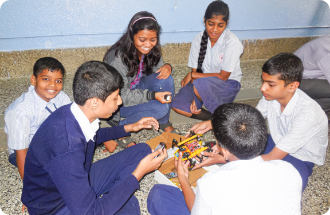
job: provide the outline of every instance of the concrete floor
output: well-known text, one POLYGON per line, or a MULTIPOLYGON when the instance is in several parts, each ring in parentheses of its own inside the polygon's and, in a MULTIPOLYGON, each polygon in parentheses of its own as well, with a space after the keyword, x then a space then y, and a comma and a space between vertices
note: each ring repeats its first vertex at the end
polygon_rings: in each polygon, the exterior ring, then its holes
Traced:
MULTIPOLYGON (((20 199, 22 186, 22 182, 19 176, 17 169, 8 163, 8 153, 6 143, 6 138, 3 132, 3 116, 0 116, 0 141, 1 145, 0 150, 0 168, 1 172, 0 177, 0 208, 7 214, 20 214, 21 204, 20 199)), ((330 147, 328 147, 327 155, 325 164, 322 166, 315 166, 313 169, 313 174, 309 177, 309 181, 307 187, 302 196, 302 215, 317 215, 324 214, 329 210, 330 204, 330 147)), ((154 179, 153 173, 150 173, 140 181, 140 189, 136 191, 134 195, 138 198, 142 215, 148 215, 146 199, 152 186, 157 183, 154 179)), ((182 132, 186 131, 198 121, 174 114, 171 113, 171 120, 174 126, 182 132)), ((144 142, 158 135, 158 133, 154 130, 145 130, 131 135, 136 142, 144 142)), ((109 153, 102 153, 104 146, 97 148, 95 152, 94 161, 105 158, 112 155, 109 153)), ((236 102, 248 104, 255 107, 259 99, 254 99, 250 100, 237 100, 236 102)), ((215 139, 211 131, 202 136, 204 141, 213 140, 215 139)), ((102 122, 103 126, 107 126, 106 122, 102 122)), ((121 149, 116 149, 115 154, 121 149)))

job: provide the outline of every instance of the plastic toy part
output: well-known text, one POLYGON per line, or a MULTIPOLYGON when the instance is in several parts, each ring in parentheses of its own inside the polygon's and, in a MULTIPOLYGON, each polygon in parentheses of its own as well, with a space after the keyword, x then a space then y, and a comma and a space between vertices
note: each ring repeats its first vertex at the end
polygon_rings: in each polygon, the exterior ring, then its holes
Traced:
POLYGON ((167 174, 165 174, 165 178, 166 176, 169 180, 170 179, 178 177, 178 175, 176 171, 172 172, 171 172, 167 174))

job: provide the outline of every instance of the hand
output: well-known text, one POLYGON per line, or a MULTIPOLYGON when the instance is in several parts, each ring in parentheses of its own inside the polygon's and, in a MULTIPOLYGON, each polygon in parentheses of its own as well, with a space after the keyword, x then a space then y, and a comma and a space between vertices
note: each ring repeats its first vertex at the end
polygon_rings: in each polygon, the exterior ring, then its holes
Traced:
POLYGON ((192 131, 196 134, 203 134, 212 129, 212 127, 211 120, 207 120, 209 121, 205 121, 197 124, 192 127, 187 133, 185 137, 189 137, 190 133, 190 131, 192 131))
MULTIPOLYGON (((175 157, 175 167, 176 167, 179 180, 180 181, 187 181, 189 184, 189 172, 188 168, 190 164, 190 162, 191 161, 187 160, 183 162, 182 161, 182 152, 179 153, 179 157, 177 160, 175 157)), ((180 183, 181 185, 181 182, 180 183)))
POLYGON ((125 130, 128 132, 136 132, 142 129, 151 129, 153 125, 153 127, 157 130, 159 129, 159 124, 157 120, 155 118, 151 117, 144 117, 137 122, 133 124, 129 124, 124 126, 125 130), (127 130, 126 129, 126 127, 128 127, 127 130))
POLYGON ((140 161, 139 165, 137 167, 132 174, 136 177, 138 181, 140 181, 142 177, 146 174, 159 168, 159 167, 163 161, 167 156, 167 151, 164 147, 163 151, 162 149, 160 149, 148 155, 140 161), (162 154, 158 157, 155 157, 159 155, 160 154, 162 154))
POLYGON ((191 73, 189 72, 184 78, 181 82, 181 87, 183 87, 187 85, 192 79, 191 77, 191 73))
POLYGON ((222 163, 226 163, 226 161, 224 157, 218 153, 210 152, 203 151, 202 154, 204 156, 208 156, 208 158, 204 157, 202 163, 196 164, 193 170, 200 168, 204 166, 210 166, 210 165, 222 163))
POLYGON ((167 64, 164 65, 157 70, 157 71, 155 72, 160 74, 155 78, 160 79, 166 79, 170 76, 172 71, 171 70, 171 66, 167 64))
POLYGON ((169 101, 165 100, 164 96, 167 95, 171 95, 171 93, 167 91, 164 92, 158 92, 155 94, 156 100, 157 100, 161 103, 163 103, 161 104, 170 103, 172 99, 172 95, 169 101))
POLYGON ((192 114, 200 114, 201 113, 201 109, 197 110, 197 109, 196 105, 195 100, 193 100, 190 106, 190 110, 192 114))
POLYGON ((104 152, 102 153, 106 153, 108 150, 111 154, 114 150, 115 152, 115 150, 118 145, 118 143, 116 141, 112 140, 104 142, 104 145, 106 149, 102 151, 104 152))

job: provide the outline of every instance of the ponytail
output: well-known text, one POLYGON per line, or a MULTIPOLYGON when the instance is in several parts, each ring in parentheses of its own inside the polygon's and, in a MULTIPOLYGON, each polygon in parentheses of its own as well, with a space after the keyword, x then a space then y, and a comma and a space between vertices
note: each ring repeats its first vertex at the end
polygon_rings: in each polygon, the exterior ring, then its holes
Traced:
POLYGON ((202 65, 205 58, 207 47, 208 39, 208 35, 205 29, 201 40, 199 55, 198 60, 197 72, 202 73, 203 73, 202 69, 202 65))

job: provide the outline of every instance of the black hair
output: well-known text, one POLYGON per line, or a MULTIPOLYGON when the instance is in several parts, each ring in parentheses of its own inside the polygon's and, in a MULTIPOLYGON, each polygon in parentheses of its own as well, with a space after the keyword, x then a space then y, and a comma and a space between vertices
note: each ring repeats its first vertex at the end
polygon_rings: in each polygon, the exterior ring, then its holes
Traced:
POLYGON ((44 57, 39 59, 35 62, 35 63, 33 67, 33 75, 37 78, 38 75, 45 69, 49 69, 51 72, 56 71, 60 71, 64 78, 65 72, 65 70, 61 62, 60 62, 56 59, 52 57, 44 57))
POLYGON ((147 75, 152 74, 152 67, 158 64, 161 57, 161 48, 159 36, 161 27, 157 22, 155 18, 151 13, 144 11, 135 14, 132 18, 129 23, 126 31, 122 37, 108 50, 105 56, 112 50, 116 50, 115 53, 117 57, 119 53, 120 54, 123 64, 127 66, 129 72, 126 77, 133 77, 135 73, 137 73, 139 66, 140 60, 139 62, 138 53, 134 44, 134 35, 138 33, 139 31, 144 30, 156 31, 157 35, 157 42, 155 46, 151 49, 147 55, 145 55, 144 60, 145 71, 147 75), (136 22, 134 22, 138 19, 144 17, 151 17, 154 19, 148 18, 141 19, 136 22))
POLYGON ((279 74, 280 74, 279 80, 283 80, 285 82, 285 86, 296 81, 300 83, 301 83, 304 67, 303 69, 303 64, 300 58, 295 55, 291 53, 286 52, 284 53, 280 53, 274 56, 264 63, 263 68, 262 66, 262 71, 268 74, 273 76, 279 74))
POLYGON ((237 103, 228 103, 220 106, 215 110, 212 116, 211 121, 214 133, 215 136, 220 146, 227 150, 238 158, 244 160, 253 158, 259 155, 264 149, 266 145, 267 139, 267 129, 265 120, 259 111, 250 105, 237 103))
MULTIPOLYGON (((205 12, 204 19, 205 19, 204 23, 206 23, 207 20, 213 18, 211 17, 216 16, 221 15, 224 21, 227 23, 229 18, 229 8, 227 4, 222 1, 213 1, 213 2, 209 4, 205 12)), ((197 72, 203 73, 201 72, 203 72, 201 68, 204 60, 207 48, 208 39, 208 35, 206 29, 205 29, 201 40, 200 49, 198 60, 197 72)))
POLYGON ((83 64, 78 68, 73 81, 73 93, 74 101, 79 105, 83 106, 88 99, 93 98, 99 98, 104 102, 110 94, 118 89, 122 88, 124 84, 122 77, 117 70, 113 67, 105 63, 97 61, 90 61, 83 64))

